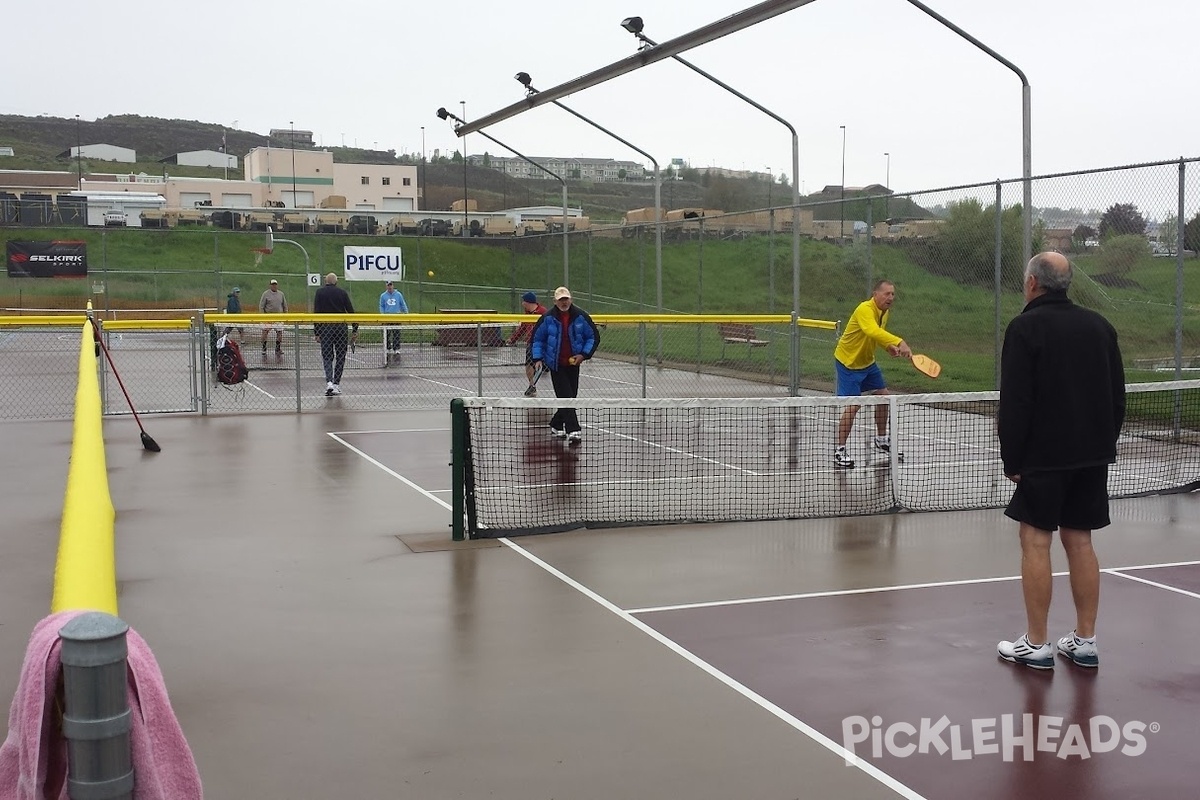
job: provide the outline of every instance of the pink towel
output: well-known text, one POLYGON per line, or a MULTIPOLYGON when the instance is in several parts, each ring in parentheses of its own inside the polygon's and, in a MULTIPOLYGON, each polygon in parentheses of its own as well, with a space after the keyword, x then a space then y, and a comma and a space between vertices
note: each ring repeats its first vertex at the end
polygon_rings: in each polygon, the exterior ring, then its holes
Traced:
MULTIPOLYGON (((81 611, 66 611, 46 617, 35 626, 27 648, 18 688, 12 703, 7 737, 0 749, 0 800, 67 800, 67 746, 57 723, 56 691, 61 675, 59 630, 81 611)), ((134 800, 200 800, 203 794, 196 764, 171 707, 159 666, 145 641, 131 628, 127 635, 128 654, 127 696, 132 715, 131 746, 135 783, 134 800)))

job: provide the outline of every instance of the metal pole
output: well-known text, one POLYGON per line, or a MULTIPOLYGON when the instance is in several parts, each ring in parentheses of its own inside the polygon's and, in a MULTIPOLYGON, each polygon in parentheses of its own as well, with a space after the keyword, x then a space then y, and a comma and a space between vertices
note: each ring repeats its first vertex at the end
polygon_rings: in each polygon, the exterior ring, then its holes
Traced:
POLYGON ((290 121, 291 151, 292 182, 293 186, 292 209, 298 208, 297 183, 295 160, 295 136, 294 121, 290 121))
MULTIPOLYGON (((464 217, 463 230, 463 238, 469 237, 468 203, 467 168, 467 156, 466 139, 464 134, 462 145, 463 171, 464 199, 464 204, 463 213, 464 217)), ((462 119, 466 120, 465 101, 460 101, 462 109, 462 119)))
POLYGON ((62 732, 67 741, 68 769, 68 795, 73 798, 104 798, 112 800, 127 800, 133 797, 134 777, 130 739, 132 719, 127 699, 127 624, 117 617, 102 612, 88 612, 72 619, 59 631, 63 680, 63 707, 62 732))
POLYGON ((890 220, 890 196, 891 192, 890 185, 890 152, 885 152, 884 154, 886 159, 885 174, 885 187, 887 190, 887 195, 885 195, 885 216, 884 221, 890 220))
POLYGON ((1001 325, 1002 259, 1002 184, 997 180, 995 187, 995 226, 994 249, 994 385, 996 389, 1000 389, 1001 352, 1002 346, 1001 325))
MULTIPOLYGON (((553 104, 639 153, 651 161, 654 171, 656 250, 656 309, 658 314, 663 314, 661 205, 661 178, 659 164, 652 155, 580 113, 556 100, 553 104)), ((538 90, 531 86, 531 78, 528 73, 521 72, 514 77, 526 87, 527 94, 537 94, 538 90)), ((658 325, 658 360, 661 365, 662 359, 662 329, 658 325)))
POLYGON ((1031 87, 1025 75, 1017 66, 947 19, 918 0, 906 0, 977 47, 1014 72, 1022 82, 1022 127, 1023 207, 1022 211, 1023 227, 1023 244, 1022 248, 1023 264, 1027 264, 1032 256, 1032 229, 1031 210, 1032 206, 1031 125, 1031 87))
POLYGON ((562 98, 691 49, 809 4, 816 0, 765 0, 756 5, 657 46, 642 50, 620 61, 532 96, 474 121, 457 131, 459 136, 478 131, 546 103, 562 98))
MULTIPOLYGON (((567 209, 567 187, 565 179, 533 160, 500 141, 486 132, 478 131, 483 137, 508 150, 523 160, 539 169, 557 180, 562 184, 564 237, 563 247, 564 253, 564 284, 568 283, 569 273, 568 236, 566 213, 567 209)), ((464 119, 458 117, 449 112, 444 107, 438 109, 437 114, 441 119, 452 119, 460 124, 454 128, 457 131, 467 124, 464 119)))
POLYGON ((1184 289, 1183 255, 1185 232, 1184 226, 1185 200, 1185 162, 1181 157, 1178 167, 1178 193, 1176 223, 1176 286, 1175 309, 1175 380, 1182 380, 1183 317, 1184 289))
MULTIPOLYGON (((792 152, 792 200, 793 300, 791 316, 789 391, 792 396, 798 395, 800 371, 799 362, 800 356, 798 326, 800 299, 800 286, 799 153, 798 135, 794 127, 785 119, 714 76, 676 54, 688 48, 676 49, 670 45, 686 40, 688 36, 682 37, 660 46, 642 32, 643 24, 641 18, 629 18, 621 25, 652 49, 641 52, 647 54, 666 49, 666 57, 672 58, 785 126, 791 134, 792 152)), ((729 18, 725 22, 739 18, 744 14, 754 15, 761 12, 769 13, 768 17, 805 4, 805 2, 785 3, 775 3, 761 4, 729 18), (768 11, 767 6, 788 6, 781 9, 768 11)), ((708 26, 699 30, 704 31, 715 27, 708 26)))
POLYGON ((842 138, 841 169, 840 204, 840 239, 844 239, 845 204, 845 163, 846 141, 846 126, 841 124, 842 138))

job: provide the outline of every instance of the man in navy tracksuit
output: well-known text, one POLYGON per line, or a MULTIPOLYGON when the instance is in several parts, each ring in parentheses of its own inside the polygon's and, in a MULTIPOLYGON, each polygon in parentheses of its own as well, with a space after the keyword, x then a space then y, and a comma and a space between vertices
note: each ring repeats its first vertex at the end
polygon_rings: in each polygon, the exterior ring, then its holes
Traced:
MULTIPOLYGON (((540 363, 549 370, 556 398, 574 398, 578 396, 580 364, 594 355, 599 339, 597 328, 588 314, 573 304, 569 289, 560 286, 554 293, 554 306, 540 318, 534 329, 531 340, 531 356, 535 369, 540 363)), ((550 422, 551 433, 557 437, 566 439, 570 445, 581 441, 581 428, 575 408, 558 408, 550 422)))

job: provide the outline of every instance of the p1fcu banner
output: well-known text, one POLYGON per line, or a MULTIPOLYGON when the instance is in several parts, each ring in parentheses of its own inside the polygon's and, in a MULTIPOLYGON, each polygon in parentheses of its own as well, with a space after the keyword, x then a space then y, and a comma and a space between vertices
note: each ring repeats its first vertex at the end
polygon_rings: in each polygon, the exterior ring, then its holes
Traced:
POLYGON ((7 262, 7 276, 12 277, 30 277, 39 278, 86 277, 88 273, 86 243, 81 241, 11 241, 6 242, 7 262))
POLYGON ((404 280, 402 256, 402 249, 394 247, 352 247, 348 246, 343 248, 344 276, 346 280, 361 281, 400 281, 404 280))

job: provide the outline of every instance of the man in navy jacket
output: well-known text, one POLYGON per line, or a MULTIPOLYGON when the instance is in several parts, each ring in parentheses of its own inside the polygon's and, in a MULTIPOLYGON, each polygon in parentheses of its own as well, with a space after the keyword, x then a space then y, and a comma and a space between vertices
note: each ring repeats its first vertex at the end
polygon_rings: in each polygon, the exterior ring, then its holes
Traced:
POLYGON ((1109 525, 1107 466, 1115 462, 1117 441, 1125 416, 1124 372, 1115 328, 1098 313, 1076 306, 1066 295, 1072 276, 1072 265, 1062 253, 1044 252, 1031 259, 1024 272, 1025 309, 1007 326, 1002 353, 998 430, 1004 474, 1017 485, 1005 515, 1018 521, 1022 556, 1022 584, 1027 616, 1027 632, 1015 642, 1000 641, 997 653, 1006 660, 1039 669, 1053 668, 1055 651, 1083 667, 1098 667, 1095 629, 1099 598, 1099 564, 1091 540, 1092 530, 1109 525), (1054 644, 1048 637, 1047 623, 1052 587, 1050 545, 1056 528, 1066 552, 1077 619, 1075 630, 1054 644))
MULTIPOLYGON (((533 331, 530 350, 534 368, 541 364, 549 370, 556 398, 574 398, 578 396, 580 364, 594 355, 599 339, 597 328, 588 314, 573 304, 569 289, 559 286, 554 293, 555 305, 540 318, 533 331)), ((566 439, 570 445, 581 442, 581 428, 575 408, 558 408, 550 422, 551 434, 566 439)))

